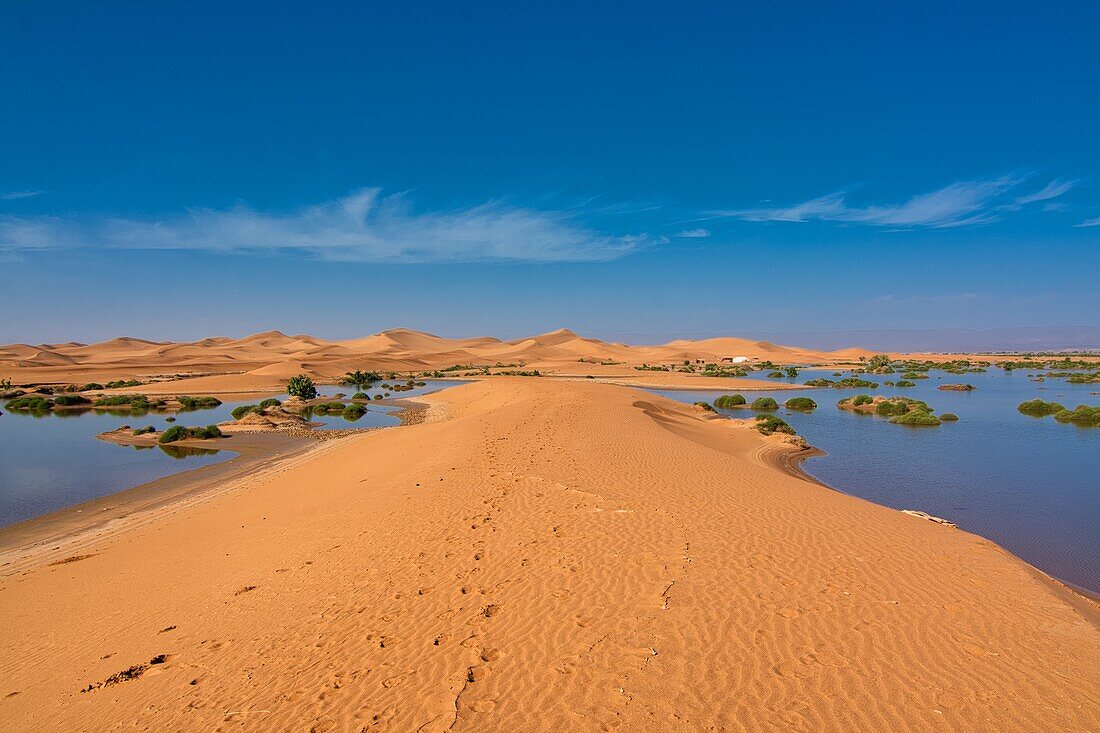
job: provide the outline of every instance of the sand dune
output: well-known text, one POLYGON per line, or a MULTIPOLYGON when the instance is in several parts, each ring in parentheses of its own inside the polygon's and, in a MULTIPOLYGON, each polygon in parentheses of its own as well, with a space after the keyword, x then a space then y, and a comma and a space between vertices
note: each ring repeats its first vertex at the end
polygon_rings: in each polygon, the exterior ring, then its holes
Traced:
POLYGON ((1100 632, 1029 568, 982 538, 852 498, 780 472, 773 465, 782 448, 748 430, 698 419, 690 407, 617 386, 504 378, 462 386, 429 398, 446 420, 341 439, 171 512, 122 518, 111 533, 73 541, 45 565, 24 559, 0 583, 0 715, 6 730, 623 731, 1083 731, 1100 729, 1100 632))

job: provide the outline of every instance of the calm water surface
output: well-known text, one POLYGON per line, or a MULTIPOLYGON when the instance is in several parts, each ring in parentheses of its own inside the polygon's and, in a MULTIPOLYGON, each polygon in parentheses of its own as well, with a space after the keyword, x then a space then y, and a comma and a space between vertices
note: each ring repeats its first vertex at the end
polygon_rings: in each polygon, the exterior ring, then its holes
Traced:
MULTIPOLYGON (((136 428, 151 425, 160 430, 172 424, 164 420, 173 413, 149 413, 142 415, 112 415, 99 411, 53 412, 40 416, 5 410, 0 419, 0 527, 103 496, 172 474, 228 460, 236 454, 230 451, 196 451, 153 448, 141 449, 109 443, 95 439, 96 434, 126 425, 136 428)), ((400 408, 372 403, 363 417, 351 423, 338 415, 313 416, 311 420, 325 424, 319 429, 383 427, 398 425, 400 421, 395 414, 400 408)), ((203 426, 231 420, 231 411, 239 405, 257 402, 263 397, 255 397, 247 401, 228 401, 213 409, 175 413, 176 425, 203 426)), ((425 380, 426 385, 406 392, 392 393, 391 398, 406 398, 452 386, 458 382, 425 380)), ((355 388, 319 385, 318 390, 323 397, 343 391, 350 400, 355 388)), ((380 388, 365 390, 371 396, 385 392, 380 388)))
MULTIPOLYGON (((876 391, 824 389, 743 393, 750 402, 757 396, 772 396, 780 403, 796 395, 813 397, 819 407, 806 415, 781 408, 777 413, 828 456, 809 458, 803 466, 809 473, 838 490, 898 509, 918 509, 950 520, 966 530, 985 536, 1048 573, 1094 593, 1100 593, 1100 428, 1088 428, 1025 416, 1015 409, 1020 402, 1035 398, 1060 402, 1071 408, 1079 404, 1100 405, 1100 384, 1073 385, 1052 378, 1036 384, 1023 371, 1011 372, 993 369, 986 373, 958 375, 935 371, 912 388, 879 387, 876 391), (893 425, 880 418, 836 409, 838 399, 863 392, 875 395, 910 397, 926 401, 936 413, 955 412, 960 422, 922 428, 893 425), (939 392, 938 384, 969 383, 978 387, 974 392, 939 392)), ((712 400, 728 391, 652 391, 678 401, 712 400)), ((796 383, 820 376, 836 380, 831 372, 803 371, 796 383)), ((901 379, 900 374, 864 377, 879 382, 901 379)), ((750 417, 751 410, 723 411, 734 417, 750 417)))

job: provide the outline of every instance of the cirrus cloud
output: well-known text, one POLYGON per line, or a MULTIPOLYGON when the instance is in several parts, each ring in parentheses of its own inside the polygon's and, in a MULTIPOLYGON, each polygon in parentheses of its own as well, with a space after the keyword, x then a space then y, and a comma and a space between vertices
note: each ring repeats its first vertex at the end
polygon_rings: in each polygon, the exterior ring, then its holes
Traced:
POLYGON ((36 250, 82 247, 157 250, 196 250, 230 252, 265 250, 299 250, 330 260, 388 263, 415 263, 491 261, 536 262, 604 261, 614 259, 654 243, 647 235, 609 235, 578 222, 573 214, 518 207, 499 202, 442 211, 416 212, 405 194, 384 195, 379 188, 366 188, 335 200, 284 213, 264 212, 242 205, 227 209, 195 209, 163 219, 114 218, 90 220, 0 215, 0 251, 15 253, 36 250))

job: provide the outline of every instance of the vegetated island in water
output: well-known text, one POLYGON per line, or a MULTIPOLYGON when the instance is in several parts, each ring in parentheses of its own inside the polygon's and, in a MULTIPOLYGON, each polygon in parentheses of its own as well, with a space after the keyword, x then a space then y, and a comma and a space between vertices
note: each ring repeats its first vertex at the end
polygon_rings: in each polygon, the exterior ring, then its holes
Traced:
POLYGON ((1018 407, 1018 411, 1029 416, 1041 418, 1052 415, 1057 421, 1085 426, 1100 427, 1100 406, 1078 405, 1072 410, 1057 402, 1047 402, 1039 399, 1022 402, 1018 407))
POLYGON ((972 391, 977 388, 971 384, 944 384, 938 386, 937 389, 943 391, 960 391, 964 392, 968 391, 972 391))
POLYGON ((922 401, 903 397, 890 398, 861 394, 839 400, 837 407, 841 409, 864 414, 872 414, 889 418, 889 423, 912 426, 939 426, 943 421, 956 422, 959 418, 952 413, 946 413, 939 417, 935 416, 931 407, 922 401))

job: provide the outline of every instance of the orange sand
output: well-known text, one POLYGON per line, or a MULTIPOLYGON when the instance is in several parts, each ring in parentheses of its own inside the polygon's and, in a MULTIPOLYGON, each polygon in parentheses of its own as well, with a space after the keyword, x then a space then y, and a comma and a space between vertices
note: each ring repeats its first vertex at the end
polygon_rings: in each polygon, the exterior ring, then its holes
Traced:
POLYGON ((336 440, 220 491, 97 537, 73 540, 70 560, 0 564, 0 720, 5 730, 599 731, 1084 731, 1100 729, 1100 632, 1087 618, 1096 604, 1075 607, 1032 569, 982 538, 841 494, 776 470, 776 458, 787 449, 729 421, 702 421, 690 407, 622 387, 556 380, 493 379, 424 398, 435 421, 336 440), (80 692, 159 655, 167 655, 134 679, 80 692))

